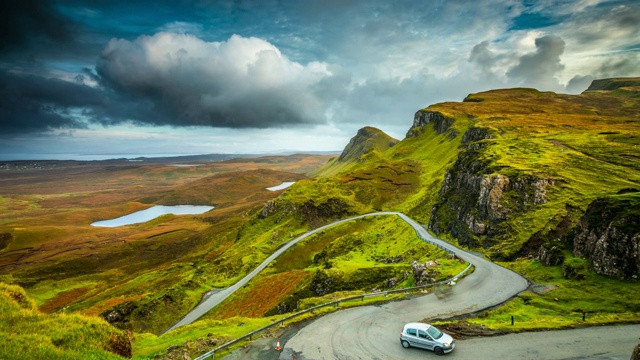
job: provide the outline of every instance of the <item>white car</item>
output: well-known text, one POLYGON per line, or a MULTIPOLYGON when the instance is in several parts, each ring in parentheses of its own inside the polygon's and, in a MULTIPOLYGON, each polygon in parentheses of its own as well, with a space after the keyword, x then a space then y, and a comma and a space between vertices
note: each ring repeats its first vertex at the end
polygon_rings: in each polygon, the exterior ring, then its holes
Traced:
POLYGON ((438 355, 442 355, 453 351, 455 347, 455 341, 451 336, 428 324, 422 323, 407 323, 404 327, 400 335, 400 342, 404 348, 415 347, 434 351, 438 355))

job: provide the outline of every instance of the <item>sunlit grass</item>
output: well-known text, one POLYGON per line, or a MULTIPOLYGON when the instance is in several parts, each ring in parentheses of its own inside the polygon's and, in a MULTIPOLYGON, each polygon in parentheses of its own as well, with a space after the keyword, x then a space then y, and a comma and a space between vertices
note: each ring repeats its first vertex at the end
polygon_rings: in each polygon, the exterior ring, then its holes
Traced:
POLYGON ((617 280, 600 276, 588 270, 583 280, 571 280, 563 278, 561 266, 546 267, 531 259, 515 262, 501 264, 522 274, 538 284, 549 286, 547 293, 540 294, 529 291, 524 292, 497 309, 485 312, 464 320, 474 324, 483 325, 495 330, 514 331, 557 329, 618 323, 640 323, 640 287, 640 283, 617 280), (511 325, 512 315, 515 323, 511 325))
POLYGON ((123 358, 108 351, 114 346, 128 342, 122 332, 100 319, 80 315, 54 314, 43 314, 38 311, 34 301, 27 296, 23 289, 17 286, 0 283, 0 358, 7 359, 121 359, 123 358))

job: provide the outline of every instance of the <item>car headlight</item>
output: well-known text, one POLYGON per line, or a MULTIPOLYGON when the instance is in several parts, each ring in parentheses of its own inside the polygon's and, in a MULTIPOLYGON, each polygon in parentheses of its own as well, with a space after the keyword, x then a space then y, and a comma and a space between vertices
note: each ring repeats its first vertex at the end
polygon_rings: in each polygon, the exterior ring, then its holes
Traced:
POLYGON ((444 347, 449 348, 450 347, 450 343, 444 343, 444 345, 443 343, 444 347))

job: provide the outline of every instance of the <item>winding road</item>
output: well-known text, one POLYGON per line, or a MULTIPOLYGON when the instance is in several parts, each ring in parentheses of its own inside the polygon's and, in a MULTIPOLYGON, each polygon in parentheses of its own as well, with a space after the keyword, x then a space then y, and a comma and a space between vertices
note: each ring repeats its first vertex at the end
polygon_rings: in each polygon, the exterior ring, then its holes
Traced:
POLYGON ((444 300, 439 300, 433 295, 423 296, 401 301, 392 302, 379 306, 368 306, 349 309, 323 316, 303 328, 286 343, 280 358, 290 360, 294 356, 298 359, 422 359, 429 352, 407 350, 399 345, 399 333, 405 323, 430 318, 447 317, 481 310, 504 302, 528 287, 528 281, 518 274, 433 237, 421 226, 404 214, 395 213, 414 228, 422 239, 453 251, 457 256, 475 266, 475 271, 461 280, 452 289, 451 295, 444 300))
POLYGON ((366 217, 386 215, 394 215, 405 216, 395 212, 377 212, 354 217, 337 221, 318 228, 303 234, 284 245, 272 254, 250 273, 235 284, 208 297, 199 304, 180 320, 163 332, 164 333, 171 331, 180 326, 189 324, 197 320, 232 294, 252 279, 274 260, 287 250, 302 240, 312 235, 331 227, 358 219, 366 217))
MULTIPOLYGON (((421 359, 434 353, 417 349, 404 349, 399 343, 399 334, 404 324, 408 322, 466 314, 501 304, 528 287, 528 281, 518 274, 432 236, 420 225, 402 213, 392 212, 377 212, 337 221, 301 235, 277 250, 255 269, 236 284, 207 298, 167 331, 196 320, 248 282, 285 251, 307 237, 334 226, 365 217, 396 215, 413 227, 420 238, 455 253, 458 257, 474 265, 475 271, 455 284, 448 298, 440 300, 433 294, 385 304, 352 308, 325 315, 311 322, 288 339, 279 355, 280 360, 337 359, 343 360, 356 359, 421 359)), ((575 330, 570 346, 549 332, 530 334, 514 334, 491 339, 475 339, 458 342, 458 349, 448 356, 456 358, 539 358, 572 359, 584 358, 599 359, 621 359, 625 357, 609 356, 616 348, 611 346, 611 339, 616 339, 615 332, 631 345, 637 336, 628 334, 630 329, 637 331, 640 325, 612 328, 604 338, 598 330, 586 329, 575 330), (511 346, 503 346, 509 339, 513 339, 511 346), (584 336, 589 336, 594 340, 584 340, 584 336), (601 350, 608 345, 612 350, 601 350), (462 343, 465 349, 460 349, 462 343)), ((268 346, 262 350, 270 353, 268 346)), ((621 350, 623 355, 631 350, 621 350)), ((557 333, 570 334, 566 331, 557 333)))

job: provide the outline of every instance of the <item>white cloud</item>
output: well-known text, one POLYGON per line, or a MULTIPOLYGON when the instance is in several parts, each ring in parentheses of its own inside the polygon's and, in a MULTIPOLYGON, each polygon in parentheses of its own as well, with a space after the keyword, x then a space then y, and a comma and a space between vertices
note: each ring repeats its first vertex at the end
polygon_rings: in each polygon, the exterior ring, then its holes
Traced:
POLYGON ((151 36, 142 36, 133 41, 112 39, 102 53, 96 69, 107 84, 124 93, 152 101, 156 107, 170 116, 163 119, 138 119, 150 123, 181 125, 197 125, 238 128, 255 127, 259 128, 324 123, 328 99, 321 97, 323 84, 335 80, 328 64, 321 62, 314 62, 304 65, 290 60, 275 46, 264 40, 253 37, 247 38, 235 35, 224 42, 206 42, 192 35, 162 32, 151 36))

